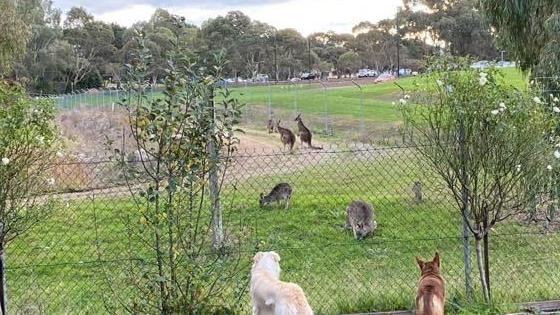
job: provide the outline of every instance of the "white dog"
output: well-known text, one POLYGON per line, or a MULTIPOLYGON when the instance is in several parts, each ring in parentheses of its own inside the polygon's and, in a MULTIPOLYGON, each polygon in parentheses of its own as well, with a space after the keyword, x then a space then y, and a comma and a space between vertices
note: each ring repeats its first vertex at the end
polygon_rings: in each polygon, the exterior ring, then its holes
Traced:
POLYGON ((279 264, 280 258, 276 252, 272 251, 268 252, 259 252, 255 255, 251 273, 251 292, 253 308, 253 315, 313 315, 313 312, 309 304, 301 287, 296 284, 292 283, 283 282, 279 280, 280 272, 280 268, 279 264))

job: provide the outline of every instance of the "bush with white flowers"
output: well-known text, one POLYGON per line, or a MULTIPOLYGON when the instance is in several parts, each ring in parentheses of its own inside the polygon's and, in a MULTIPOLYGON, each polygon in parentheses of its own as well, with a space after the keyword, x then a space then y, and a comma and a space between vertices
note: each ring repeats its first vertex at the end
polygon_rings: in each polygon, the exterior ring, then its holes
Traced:
POLYGON ((28 229, 38 221, 44 219, 46 213, 49 209, 48 204, 36 202, 36 197, 49 189, 54 183, 54 179, 49 179, 48 172, 52 164, 59 145, 59 133, 54 123, 55 111, 53 104, 48 101, 33 100, 28 96, 23 88, 17 84, 0 81, 0 227, 0 251, 12 240, 28 229))
POLYGON ((560 151, 556 151, 550 137, 554 132, 554 116, 557 111, 553 96, 550 101, 519 90, 509 85, 497 69, 491 68, 481 70, 470 67, 471 61, 466 59, 443 58, 431 61, 428 73, 416 85, 413 98, 417 104, 401 106, 407 129, 414 135, 412 140, 419 151, 445 183, 456 200, 459 210, 476 241, 478 269, 481 275, 481 287, 486 301, 490 298, 488 283, 489 275, 485 274, 489 263, 488 256, 483 253, 483 244, 489 241, 487 237, 495 225, 521 212, 528 211, 537 194, 542 192, 547 176, 553 168, 555 157, 560 157, 560 151))

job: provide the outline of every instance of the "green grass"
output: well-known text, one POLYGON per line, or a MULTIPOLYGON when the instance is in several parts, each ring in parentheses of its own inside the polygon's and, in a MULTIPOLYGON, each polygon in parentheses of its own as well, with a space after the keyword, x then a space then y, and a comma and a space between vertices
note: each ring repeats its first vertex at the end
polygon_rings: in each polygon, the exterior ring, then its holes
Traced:
MULTIPOLYGON (((393 131, 399 128, 402 118, 398 108, 390 103, 402 97, 402 91, 392 82, 375 84, 362 82, 363 95, 355 85, 339 86, 335 83, 325 91, 319 83, 291 84, 285 84, 262 86, 232 87, 233 95, 246 105, 243 111, 242 127, 253 129, 263 129, 269 117, 269 107, 276 118, 282 119, 284 126, 295 128, 294 118, 296 113, 302 113, 305 123, 319 136, 326 132, 332 135, 327 139, 341 139, 355 138, 359 136, 374 137, 383 137, 388 131, 393 131), (365 127, 361 130, 362 122, 365 127)), ((83 106, 90 106, 100 108, 110 109, 112 103, 116 103, 123 95, 117 95, 116 91, 101 93, 95 93, 88 95, 76 95, 59 98, 57 102, 59 108, 73 108, 83 106)), ((505 81, 521 89, 527 88, 526 79, 518 69, 512 68, 502 69, 505 81)), ((413 77, 409 77, 396 80, 406 91, 412 90, 412 83, 419 78, 413 77)))
MULTIPOLYGON (((410 309, 414 307, 415 288, 419 275, 414 256, 430 258, 437 249, 442 254, 442 269, 447 285, 449 312, 466 314, 468 307, 457 308, 452 301, 464 301, 463 260, 460 216, 443 187, 423 165, 407 150, 336 153, 317 153, 302 160, 299 155, 248 157, 236 164, 222 196, 225 219, 231 235, 243 242, 243 261, 250 261, 257 245, 261 250, 276 250, 281 256, 282 280, 300 283, 317 315, 347 312, 410 309), (363 199, 374 204, 379 227, 374 236, 362 241, 355 241, 349 231, 343 229, 346 205, 353 199, 363 199), (258 208, 258 193, 269 190, 278 181, 288 181, 294 188, 292 207, 287 211, 279 207, 258 208), (412 200, 411 183, 418 178, 424 182, 426 201, 417 205, 412 200), (246 172, 261 167, 264 159, 268 167, 257 174, 246 172)), ((125 272, 129 249, 139 254, 145 251, 128 241, 122 214, 133 206, 126 198, 112 199, 95 198, 71 202, 8 248, 8 284, 12 311, 16 313, 31 309, 40 309, 49 314, 74 313, 103 314, 103 299, 109 288, 104 276, 109 273, 117 276, 125 272)), ((491 254, 493 296, 496 303, 511 308, 511 303, 558 298, 560 294, 558 270, 560 266, 560 234, 542 235, 535 226, 526 226, 512 220, 493 231, 491 254)), ((250 269, 248 265, 232 284, 244 283, 250 269)), ((247 293, 243 299, 244 313, 248 313, 249 297, 247 293)), ((478 295, 477 275, 474 271, 473 277, 478 295)))

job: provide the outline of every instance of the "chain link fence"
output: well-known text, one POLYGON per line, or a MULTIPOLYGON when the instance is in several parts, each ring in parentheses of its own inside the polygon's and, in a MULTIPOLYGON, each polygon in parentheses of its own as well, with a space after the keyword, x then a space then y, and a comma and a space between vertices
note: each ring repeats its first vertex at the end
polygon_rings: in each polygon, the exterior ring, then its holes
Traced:
MULTIPOLYGON (((294 119, 301 112, 307 126, 318 136, 340 141, 357 141, 372 144, 394 144, 402 141, 400 120, 398 112, 390 103, 401 96, 399 88, 391 84, 386 84, 380 89, 371 89, 377 83, 371 78, 353 79, 334 79, 327 81, 310 80, 306 81, 265 82, 259 83, 248 82, 232 83, 222 82, 229 87, 240 102, 244 104, 241 126, 250 129, 265 132, 268 120, 281 120, 283 126, 295 126, 294 119)), ((40 97, 52 99, 60 110, 68 115, 78 112, 88 112, 99 117, 90 123, 102 126, 108 120, 121 116, 121 108, 119 104, 126 92, 118 89, 91 89, 63 95, 37 95, 40 97)), ((150 97, 158 97, 162 93, 160 87, 155 87, 146 94, 150 97)))
MULTIPOLYGON (((465 300, 464 241, 461 214, 446 187, 412 147, 377 147, 366 145, 347 145, 315 150, 299 149, 292 154, 274 150, 263 151, 243 150, 236 153, 225 172, 221 199, 227 238, 237 245, 240 272, 227 280, 228 287, 241 289, 240 299, 227 291, 220 303, 240 314, 250 314, 249 276, 252 259, 256 251, 273 250, 281 255, 282 280, 298 283, 304 290, 316 314, 332 314, 413 309, 419 272, 415 256, 431 259, 437 250, 442 255, 442 272, 447 284, 448 308, 452 311, 465 300), (345 229, 346 207, 351 201, 360 199, 373 204, 378 228, 363 241, 353 240, 352 231, 345 229), (294 191, 290 209, 275 205, 259 207, 259 193, 267 193, 279 182, 289 183, 294 191), (418 198, 418 189, 412 188, 420 182, 422 198, 418 198)), ((111 304, 112 292, 119 291, 121 297, 131 299, 149 295, 132 289, 126 275, 135 272, 153 259, 131 238, 127 226, 139 223, 130 210, 134 205, 131 196, 134 189, 145 185, 140 181, 127 184, 114 164, 105 157, 84 158, 67 156, 55 167, 53 196, 58 202, 55 212, 8 246, 7 253, 7 279, 10 314, 83 314, 126 313, 125 309, 111 304)), ((517 303, 560 299, 560 236, 557 218, 545 225, 546 217, 520 214, 497 226, 490 236, 490 282, 494 302, 510 309, 517 303)), ((476 296, 480 296, 477 271, 475 267, 471 275, 476 296)), ((470 263, 476 266, 474 253, 470 263)), ((138 163, 132 157, 128 163, 138 163)))

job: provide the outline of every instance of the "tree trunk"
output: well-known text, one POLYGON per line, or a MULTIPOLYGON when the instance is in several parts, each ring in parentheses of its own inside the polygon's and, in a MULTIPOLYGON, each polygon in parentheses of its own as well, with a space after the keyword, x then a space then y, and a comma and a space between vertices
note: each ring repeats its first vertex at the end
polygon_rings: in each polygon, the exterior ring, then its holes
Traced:
POLYGON ((473 289, 472 276, 471 252, 470 239, 470 231, 468 227, 468 223, 466 221, 463 217, 463 239, 464 261, 464 266, 465 286, 466 294, 468 302, 472 302, 474 297, 473 289))
POLYGON ((7 285, 5 265, 5 255, 4 246, 1 242, 0 245, 0 278, 2 282, 1 286, 0 287, 0 311, 1 311, 0 315, 4 315, 7 314, 7 285))
MULTIPOLYGON (((488 295, 489 302, 491 302, 491 297, 490 280, 489 259, 489 232, 488 232, 484 235, 483 239, 484 261, 484 265, 488 295)), ((486 231, 488 224, 488 219, 486 216, 485 219, 483 223, 483 227, 485 231, 486 231)))
POLYGON ((479 273, 480 277, 481 285, 483 292, 484 299, 486 303, 490 303, 490 299, 489 295, 488 286, 486 280, 484 256, 482 248, 481 238, 477 236, 475 239, 476 245, 477 260, 479 273))
POLYGON ((209 105, 211 108, 213 116, 209 132, 207 149, 208 153, 211 158, 211 168, 209 174, 209 183, 212 211, 212 226, 213 234, 212 245, 213 249, 218 251, 222 250, 225 244, 225 240, 223 228, 223 219, 220 202, 219 179, 218 175, 219 153, 215 143, 213 134, 215 113, 214 102, 214 91, 211 86, 209 93, 209 105))

